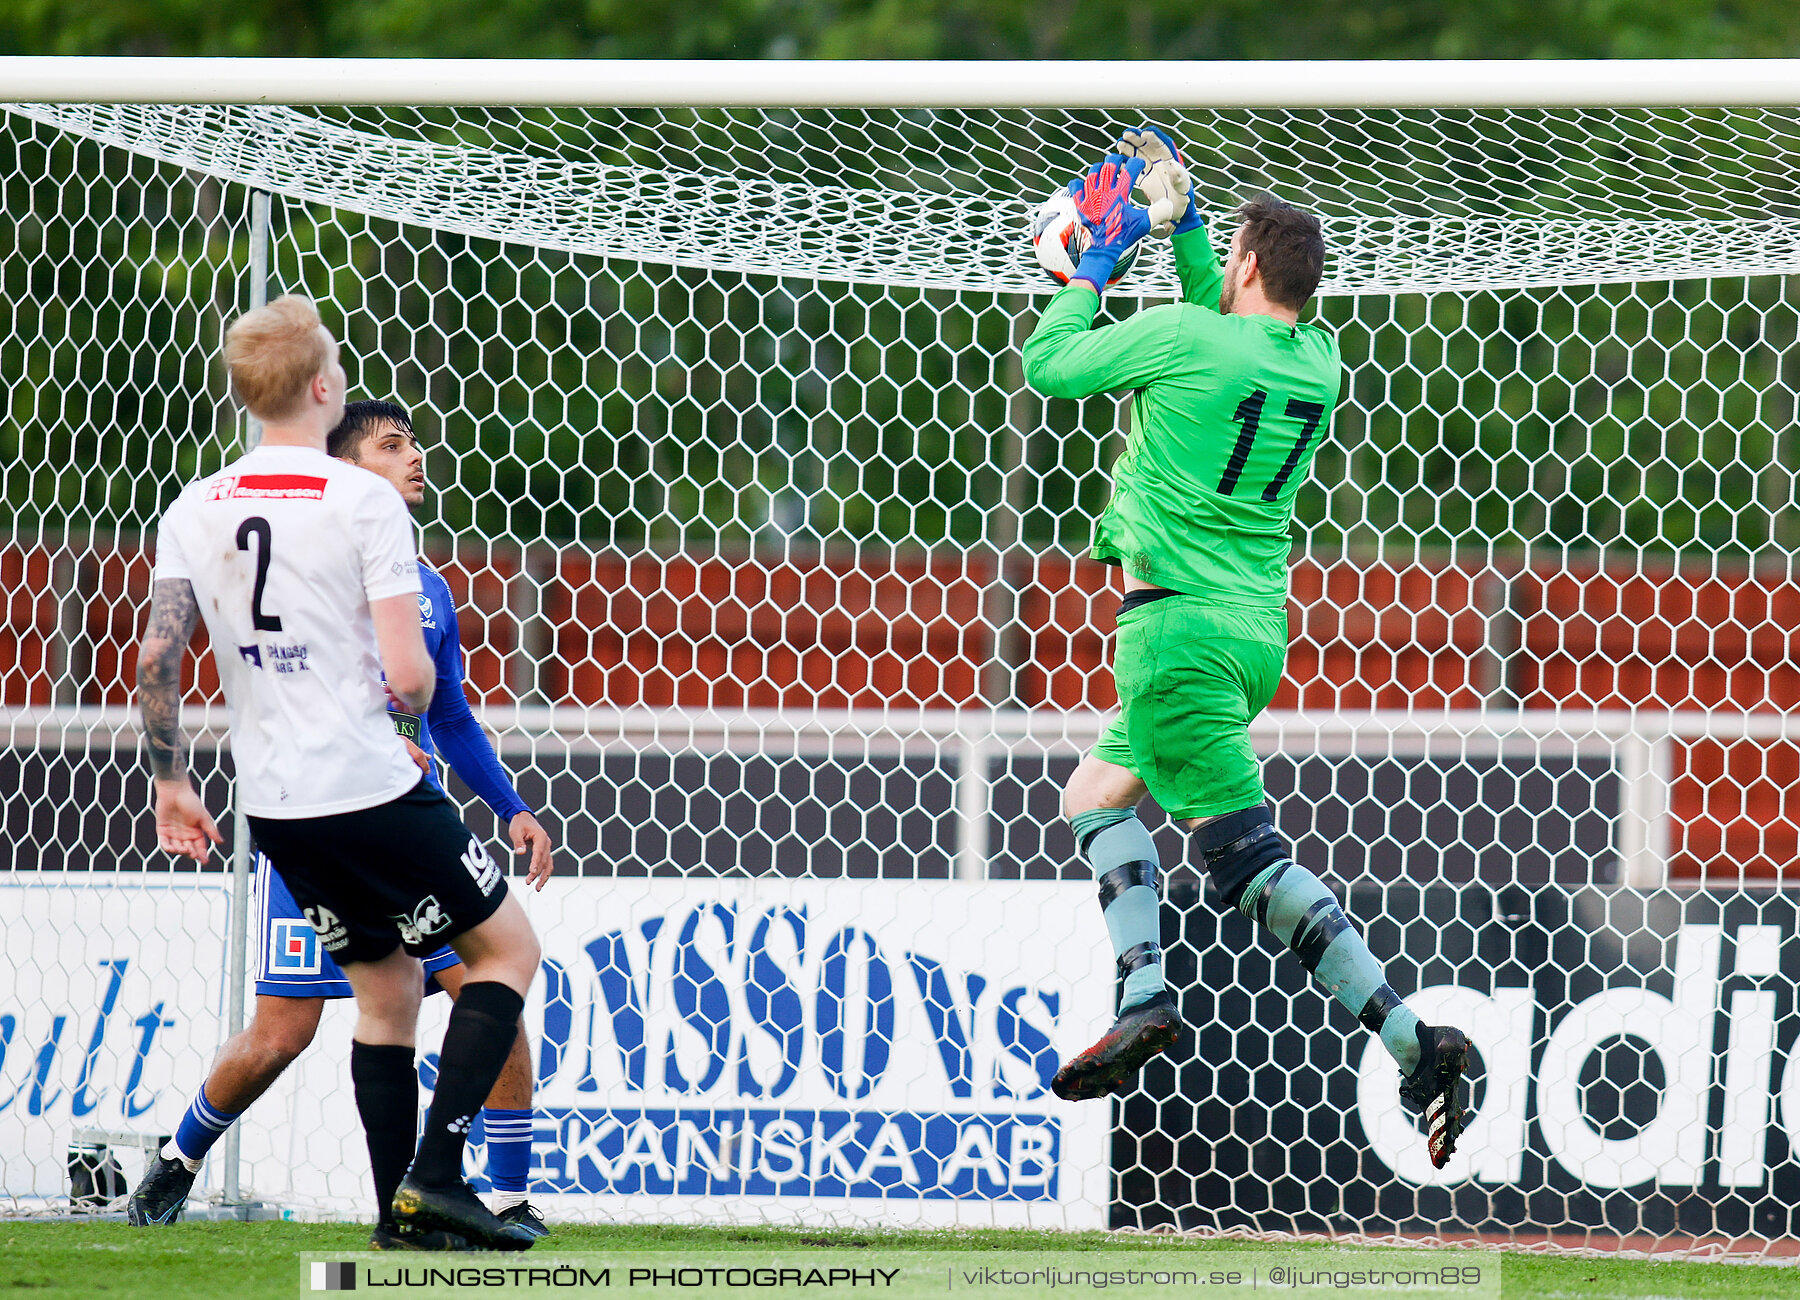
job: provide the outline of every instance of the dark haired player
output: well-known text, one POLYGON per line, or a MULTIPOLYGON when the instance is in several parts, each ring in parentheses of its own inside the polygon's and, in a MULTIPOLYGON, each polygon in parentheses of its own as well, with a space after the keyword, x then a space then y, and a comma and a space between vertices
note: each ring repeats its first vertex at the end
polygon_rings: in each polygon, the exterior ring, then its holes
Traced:
MULTIPOLYGON (((128 1219, 136 1225, 158 1225, 176 1221, 209 1150, 313 1041, 326 1000, 353 997, 351 986, 316 937, 267 857, 258 852, 255 865, 260 953, 253 1021, 226 1042, 176 1130, 127 1202, 128 1219)), ((513 787, 467 703, 456 614, 448 585, 422 558, 418 563, 420 620, 437 675, 431 705, 423 717, 397 711, 391 715, 414 761, 440 790, 430 757, 435 746, 504 825, 517 852, 529 853, 528 879, 540 888, 551 872, 551 838, 513 787)), ((500 1218, 542 1237, 548 1231, 525 1191, 530 1163, 532 1074, 527 1037, 522 1027, 481 1114, 492 1207, 500 1218)), ((422 504, 425 488, 423 457, 408 410, 393 402, 364 400, 346 404, 341 422, 327 435, 327 454, 370 470, 390 481, 410 509, 422 504)), ((460 993, 463 974, 461 959, 446 945, 422 959, 428 992, 460 993)), ((373 1238, 378 1246, 410 1244, 383 1221, 373 1238)))
POLYGON ((522 1001, 540 964, 540 945, 501 871, 440 790, 422 777, 389 719, 388 696, 420 715, 432 704, 436 672, 420 627, 418 551, 405 504, 383 477, 327 455, 327 436, 343 416, 345 380, 337 345, 305 298, 288 295, 240 317, 226 333, 225 357, 234 392, 265 428, 260 446, 188 487, 159 521, 151 608, 138 655, 139 700, 154 783, 158 846, 203 863, 221 836, 187 774, 180 714, 182 660, 198 619, 204 616, 229 713, 238 802, 256 839, 355 992, 357 1012, 350 1061, 356 1106, 366 1134, 377 1196, 378 1233, 421 1249, 530 1248, 533 1235, 494 1216, 461 1177, 466 1137, 517 1038, 522 1001), (424 976, 419 959, 447 942, 462 959, 465 976, 443 1037, 436 1092, 420 1133, 414 1053, 424 976))
POLYGON ((1125 570, 1114 663, 1120 714, 1070 779, 1063 800, 1081 854, 1093 869, 1123 984, 1119 1018, 1102 1040, 1064 1065, 1052 1085, 1068 1101, 1124 1090, 1145 1062, 1174 1044, 1182 1025, 1163 977, 1158 852, 1134 809, 1147 792, 1196 838, 1220 899, 1270 930, 1382 1043, 1401 1068, 1401 1098, 1426 1116, 1429 1153, 1441 1169, 1464 1127, 1460 1085, 1471 1044, 1456 1028, 1425 1026, 1396 993, 1327 885, 1292 859, 1273 822, 1247 726, 1275 695, 1286 656, 1289 536, 1296 498, 1338 399, 1343 369, 1335 337, 1298 319, 1321 279, 1325 249, 1317 219, 1267 195, 1244 203, 1222 271, 1172 141, 1159 131, 1129 132, 1103 164, 1070 186, 1093 240, 1070 284, 1055 294, 1023 350, 1026 380, 1046 396, 1072 398, 1130 389, 1130 438, 1113 469, 1114 495, 1097 523, 1092 554, 1125 570), (1181 196, 1171 240, 1184 298, 1094 329, 1101 292, 1119 257, 1150 230, 1150 216, 1129 201, 1139 177, 1149 198, 1181 196))

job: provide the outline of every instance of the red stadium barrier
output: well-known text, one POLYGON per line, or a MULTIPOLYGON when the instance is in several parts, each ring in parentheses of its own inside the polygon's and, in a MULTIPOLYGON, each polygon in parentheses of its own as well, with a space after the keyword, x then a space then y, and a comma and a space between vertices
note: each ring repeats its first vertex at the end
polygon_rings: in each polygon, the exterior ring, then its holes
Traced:
POLYGON ((1481 707, 1496 683, 1483 683, 1481 674, 1491 672, 1487 615, 1477 597, 1481 584, 1500 585, 1492 575, 1476 575, 1450 564, 1361 565, 1345 560, 1323 563, 1304 558, 1293 567, 1289 656, 1286 676, 1273 707, 1352 711, 1411 708, 1424 711, 1481 707))
MULTIPOLYGON (((1800 586, 1787 577, 1680 568, 1670 563, 1624 574, 1610 573, 1593 564, 1523 577, 1516 588, 1522 631, 1520 699, 1527 709, 1583 702, 1593 708, 1784 713, 1800 704, 1800 586)), ((1739 877, 1773 879, 1800 868, 1800 807, 1788 794, 1800 773, 1800 759, 1792 746, 1756 740, 1675 742, 1670 797, 1673 832, 1671 875, 1679 879, 1735 882, 1739 877)))
POLYGON ((1124 592, 1119 568, 1089 560, 1044 555, 1031 558, 1029 571, 1013 578, 1020 588, 1017 617, 1028 651, 1016 685, 1020 702, 1027 707, 1114 709, 1118 702, 1110 670, 1110 642, 1116 611, 1124 592))
MULTIPOLYGON (((1015 697, 1024 707, 1114 708, 1108 643, 1122 584, 1114 567, 1042 555, 1008 560, 1011 603, 995 600, 993 561, 951 554, 801 556, 773 563, 747 555, 634 557, 578 552, 462 551, 437 543, 427 548, 456 598, 472 693, 483 702, 506 704, 529 681, 552 703, 628 708, 985 708, 983 674, 998 653, 1017 658, 1015 697), (550 656, 527 666, 518 615, 535 602, 550 656)), ((1523 707, 1781 713, 1800 705, 1800 585, 1787 578, 1664 567, 1618 573, 1590 564, 1503 577, 1428 560, 1397 566, 1305 558, 1294 566, 1289 667, 1274 707, 1328 711, 1476 709, 1506 686, 1523 707), (1490 629, 1517 626, 1517 654, 1509 654, 1490 629)), ((134 540, 87 544, 57 580, 55 546, 0 542, 7 619, 0 629, 0 701, 11 708, 56 703, 52 668, 68 656, 79 704, 129 704, 135 678, 135 645, 149 600, 150 556, 134 540), (64 587, 85 611, 82 634, 58 650, 64 587)), ((1764 740, 1675 742, 1671 791, 1673 874, 1678 879, 1781 878, 1800 857, 1800 748, 1764 740)), ((218 688, 209 658, 189 667, 189 699, 209 698, 218 688)))
POLYGON ((1594 708, 1788 710, 1800 703, 1800 668, 1794 661, 1800 646, 1800 587, 1787 579, 1763 580, 1748 572, 1736 575, 1664 567, 1623 574, 1609 573, 1590 565, 1546 574, 1524 574, 1515 589, 1522 626, 1523 676, 1518 693, 1525 708, 1542 708, 1579 700, 1594 708))
POLYGON ((4 592, 5 620, 0 626, 0 700, 12 707, 47 705, 53 702, 51 646, 59 618, 52 580, 53 555, 47 548, 0 542, 0 591, 4 592))
POLYGON ((978 617, 987 576, 973 560, 943 556, 807 564, 713 557, 618 557, 566 554, 545 607, 556 634, 557 662, 546 690, 554 701, 622 707, 813 708, 957 708, 976 704, 978 671, 990 654, 988 633, 978 617))
POLYGON ((519 624, 508 601, 508 586, 519 578, 520 554, 495 548, 459 553, 447 544, 439 542, 426 544, 426 557, 445 579, 454 599, 465 660, 465 673, 472 697, 483 704, 507 705, 514 700, 506 669, 510 658, 519 647, 519 624))
POLYGON ((1787 743, 1700 740, 1677 745, 1670 799, 1674 830, 1670 870, 1672 878, 1730 885, 1742 879, 1776 880, 1800 875, 1800 747, 1787 743))

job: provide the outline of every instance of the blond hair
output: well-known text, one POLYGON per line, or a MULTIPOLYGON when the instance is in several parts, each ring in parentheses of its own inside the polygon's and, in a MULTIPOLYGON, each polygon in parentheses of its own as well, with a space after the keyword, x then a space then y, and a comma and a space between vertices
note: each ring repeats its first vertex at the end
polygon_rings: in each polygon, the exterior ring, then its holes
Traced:
POLYGON ((309 384, 330 362, 329 348, 319 329, 322 321, 311 299, 290 293, 239 317, 227 330, 224 353, 233 391, 251 414, 264 421, 279 422, 293 418, 301 413, 309 384))

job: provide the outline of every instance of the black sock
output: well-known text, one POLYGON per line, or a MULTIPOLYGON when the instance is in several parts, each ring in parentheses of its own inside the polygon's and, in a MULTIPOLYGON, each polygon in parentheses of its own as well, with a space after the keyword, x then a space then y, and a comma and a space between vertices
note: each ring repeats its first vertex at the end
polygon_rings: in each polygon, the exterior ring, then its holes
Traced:
POLYGON ((356 1103, 365 1130, 378 1205, 378 1220, 383 1226, 393 1227, 391 1205, 396 1189, 406 1172, 412 1156, 417 1129, 418 1083, 412 1046, 372 1045, 352 1040, 351 1072, 356 1103))
POLYGON ((442 1187, 460 1181, 467 1133, 498 1076, 511 1048, 524 1002, 521 996, 501 983, 486 981, 464 984, 452 1011, 441 1048, 436 1091, 412 1168, 412 1179, 427 1187, 442 1187))

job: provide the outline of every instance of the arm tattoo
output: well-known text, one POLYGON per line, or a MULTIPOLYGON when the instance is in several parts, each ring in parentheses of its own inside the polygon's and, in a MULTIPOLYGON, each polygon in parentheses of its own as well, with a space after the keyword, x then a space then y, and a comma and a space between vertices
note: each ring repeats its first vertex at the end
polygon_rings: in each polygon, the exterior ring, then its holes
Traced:
POLYGON ((186 743, 180 727, 181 666, 199 614, 191 583, 184 579, 158 581, 154 584, 148 624, 140 644, 138 664, 138 693, 145 737, 153 772, 158 779, 178 779, 186 775, 186 743))

